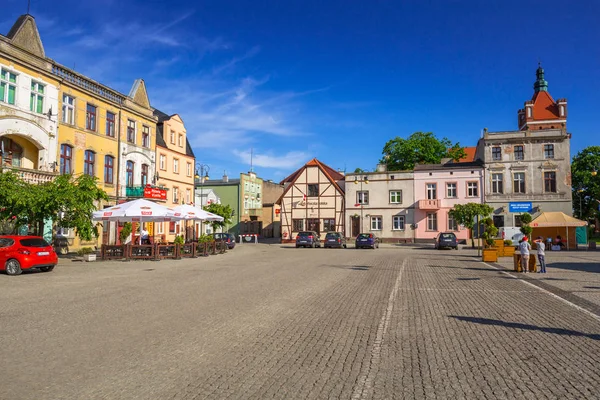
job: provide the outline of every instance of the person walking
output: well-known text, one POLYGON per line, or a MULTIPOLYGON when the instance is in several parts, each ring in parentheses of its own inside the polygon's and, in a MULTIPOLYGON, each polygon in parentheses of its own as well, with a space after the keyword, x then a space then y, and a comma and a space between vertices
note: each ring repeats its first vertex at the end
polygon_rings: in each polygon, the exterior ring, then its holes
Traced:
POLYGON ((529 263, 529 259, 531 246, 528 241, 528 237, 526 235, 522 240, 519 245, 520 255, 521 253, 522 271, 524 273, 528 273, 529 263))
POLYGON ((544 242, 543 237, 539 236, 535 241, 537 245, 537 250, 538 260, 540 265, 540 269, 539 273, 546 273, 545 254, 545 246, 544 242))

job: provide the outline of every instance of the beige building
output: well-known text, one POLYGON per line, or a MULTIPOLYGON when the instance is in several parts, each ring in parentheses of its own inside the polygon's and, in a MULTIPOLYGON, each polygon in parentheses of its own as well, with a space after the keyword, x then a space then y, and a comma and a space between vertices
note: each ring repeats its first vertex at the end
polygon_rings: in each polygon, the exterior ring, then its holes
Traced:
POLYGON ((262 218, 263 222, 262 237, 269 238, 281 238, 281 206, 276 202, 283 193, 284 186, 269 180, 263 182, 263 201, 262 205, 263 213, 262 218))
POLYGON ((345 209, 344 189, 345 183, 343 174, 322 163, 316 159, 313 159, 281 182, 284 187, 284 192, 277 202, 281 207, 281 220, 282 242, 294 241, 299 231, 311 230, 323 234, 330 231, 345 232, 344 207, 345 209))
MULTIPOLYGON (((170 208, 183 204, 194 204, 195 200, 194 190, 195 162, 195 157, 188 140, 184 123, 180 116, 176 114, 170 116, 156 109, 154 113, 158 118, 156 142, 156 173, 154 177, 154 184, 167 189, 165 205, 170 208)), ((187 237, 192 236, 193 226, 192 222, 179 221, 171 222, 155 223, 152 235, 164 241, 172 242, 176 235, 184 234, 187 226, 187 237)))

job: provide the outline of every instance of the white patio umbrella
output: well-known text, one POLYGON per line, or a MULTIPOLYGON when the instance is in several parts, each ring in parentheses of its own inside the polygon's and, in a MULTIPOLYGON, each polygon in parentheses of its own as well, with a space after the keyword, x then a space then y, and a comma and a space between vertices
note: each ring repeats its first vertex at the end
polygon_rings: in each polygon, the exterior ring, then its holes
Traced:
MULTIPOLYGON (((209 212, 197 207, 185 204, 171 208, 171 210, 180 218, 187 220, 216 221, 222 221, 225 219, 218 215, 209 212)), ((187 234, 187 228, 186 231, 187 234)))
POLYGON ((143 222, 160 222, 184 219, 170 209, 159 204, 143 199, 135 200, 120 204, 104 209, 93 212, 92 221, 131 221, 140 223, 140 238, 143 225, 143 222))

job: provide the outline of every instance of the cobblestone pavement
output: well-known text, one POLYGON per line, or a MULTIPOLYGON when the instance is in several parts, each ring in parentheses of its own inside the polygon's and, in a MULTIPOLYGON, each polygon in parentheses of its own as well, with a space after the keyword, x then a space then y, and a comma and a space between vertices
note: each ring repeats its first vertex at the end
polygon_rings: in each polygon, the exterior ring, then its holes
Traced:
POLYGON ((227 254, 191 260, 154 262, 62 263, 53 273, 28 273, 15 278, 0 274, 0 338, 0 399, 94 399, 98 398, 183 399, 299 399, 490 398, 566 399, 597 398, 600 388, 600 318, 546 292, 476 260, 470 251, 443 251, 385 246, 377 250, 296 249, 261 244, 239 246, 227 254))

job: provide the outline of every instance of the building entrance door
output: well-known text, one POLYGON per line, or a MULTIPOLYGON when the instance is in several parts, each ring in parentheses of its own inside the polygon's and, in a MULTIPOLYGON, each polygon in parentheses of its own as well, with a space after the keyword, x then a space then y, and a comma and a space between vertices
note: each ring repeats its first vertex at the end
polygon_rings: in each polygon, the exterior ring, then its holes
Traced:
POLYGON ((355 237, 359 235, 360 231, 360 217, 358 216, 353 216, 351 222, 352 227, 351 228, 352 233, 352 237, 355 237))

